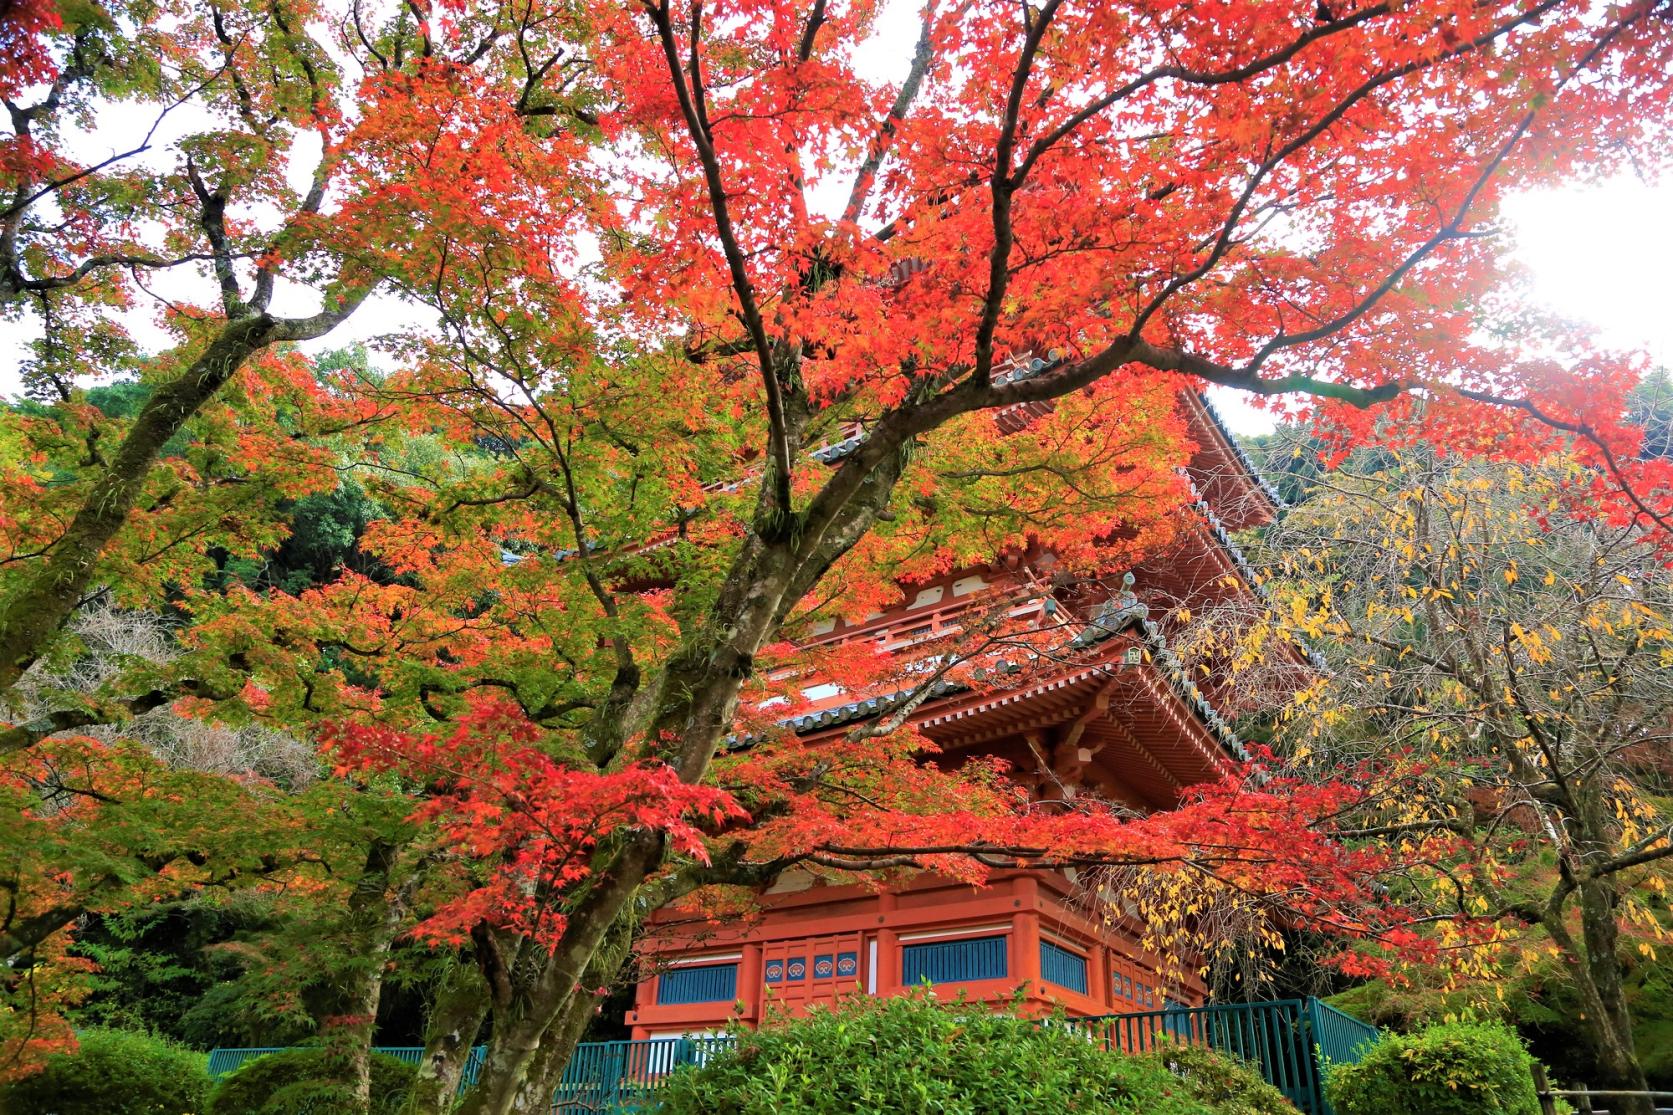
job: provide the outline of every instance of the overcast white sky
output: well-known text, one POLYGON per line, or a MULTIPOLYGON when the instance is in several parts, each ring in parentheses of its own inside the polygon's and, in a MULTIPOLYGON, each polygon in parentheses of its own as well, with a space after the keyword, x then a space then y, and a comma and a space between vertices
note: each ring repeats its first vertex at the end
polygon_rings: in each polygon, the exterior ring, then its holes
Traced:
MULTIPOLYGON (((1551 311, 1596 327, 1604 341, 1616 347, 1647 352, 1655 364, 1673 368, 1673 220, 1673 181, 1654 186, 1624 177, 1597 187, 1543 190, 1513 197, 1504 204, 1504 216, 1516 242, 1513 257, 1530 271, 1533 297, 1551 311)), ((1216 389, 1213 395, 1228 423, 1241 433, 1267 432, 1274 426, 1272 416, 1249 405, 1239 392, 1216 389)))

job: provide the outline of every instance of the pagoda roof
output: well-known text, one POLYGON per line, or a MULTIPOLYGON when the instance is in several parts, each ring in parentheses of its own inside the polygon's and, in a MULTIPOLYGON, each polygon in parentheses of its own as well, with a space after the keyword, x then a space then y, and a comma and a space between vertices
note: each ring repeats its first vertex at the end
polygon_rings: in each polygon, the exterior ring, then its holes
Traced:
POLYGON ((1197 393, 1196 396, 1220 437, 1235 455, 1253 480, 1270 501, 1275 509, 1281 511, 1289 505, 1280 492, 1265 476, 1263 472, 1229 428, 1218 408, 1206 393, 1197 393))
MULTIPOLYGON (((1208 446, 1199 446, 1199 457, 1205 449, 1238 466, 1235 471, 1244 477, 1251 489, 1262 495, 1266 520, 1276 517, 1287 505, 1275 487, 1265 479, 1256 465, 1229 430, 1219 412, 1204 393, 1182 391, 1181 396, 1186 402, 1188 416, 1196 418, 1200 433, 1207 433, 1208 446)), ((860 431, 842 439, 808 451, 808 457, 823 464, 834 465, 852 455, 866 441, 867 433, 860 431)), ((1027 380, 1046 372, 1054 366, 1051 361, 1035 357, 995 372, 994 382, 999 385, 1027 380)), ((1214 519, 1217 535, 1229 540, 1228 533, 1210 508, 1209 502, 1194 477, 1190 481, 1198 505, 1214 519)), ((502 546, 499 552, 504 565, 517 565, 529 555, 518 554, 502 546)), ((1022 404, 1006 409, 1034 413, 1049 409, 1050 403, 1022 404)), ((563 562, 578 555, 581 550, 571 547, 550 554, 552 560, 563 562)), ((732 491, 749 481, 748 475, 714 486, 715 490, 732 491)), ((584 548, 590 553, 606 549, 606 545, 596 540, 588 540, 584 548)), ((641 552, 656 548, 664 542, 652 540, 636 546, 641 552)), ((1232 528, 1240 530, 1256 523, 1238 521, 1232 528)), ((1204 476, 1205 482, 1219 479, 1218 472, 1212 477, 1204 476)), ((1026 421, 1026 416, 1019 413, 1018 422, 1026 421)), ((1187 465, 1188 476, 1193 469, 1187 465)))
MULTIPOLYGON (((1274 607, 1270 591, 1256 573, 1251 562, 1232 538, 1231 534, 1202 497, 1198 495, 1194 506, 1204 526, 1218 542, 1237 569, 1243 581, 1265 607, 1274 607)), ((1291 640, 1310 665, 1322 671, 1328 668, 1324 657, 1309 645, 1300 636, 1292 635, 1291 640)))
POLYGON ((1206 395, 1198 392, 1181 392, 1181 401, 1198 443, 1197 451, 1187 466, 1187 471, 1208 502, 1217 506, 1217 513, 1237 531, 1268 524, 1280 516, 1287 505, 1278 491, 1265 477, 1226 425, 1220 413, 1206 395))
MULTIPOLYGON (((1138 602, 1110 600, 1068 644, 1071 650, 1086 651, 1126 634, 1150 653, 1142 663, 1094 659, 1082 665, 1042 671, 1040 678, 1010 688, 982 691, 962 682, 943 679, 935 681, 913 719, 922 726, 962 719, 1112 676, 1121 670, 1150 669, 1159 674, 1178 701, 1230 757, 1247 760, 1249 753, 1229 723, 1190 678, 1178 656, 1169 648, 1161 627, 1148 618, 1148 609, 1138 602), (954 701, 962 706, 956 710, 945 706, 954 701)), ((876 717, 885 716, 921 692, 916 686, 787 718, 777 723, 800 735, 820 734, 876 717)), ((1019 675, 1031 667, 1025 662, 1002 661, 993 669, 996 675, 1019 675)))

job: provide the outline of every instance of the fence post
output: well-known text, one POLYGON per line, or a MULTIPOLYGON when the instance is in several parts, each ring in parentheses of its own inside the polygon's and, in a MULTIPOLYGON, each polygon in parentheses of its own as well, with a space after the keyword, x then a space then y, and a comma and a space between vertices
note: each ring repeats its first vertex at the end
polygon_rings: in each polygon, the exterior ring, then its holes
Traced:
POLYGON ((1541 1109, 1542 1115, 1558 1115, 1558 1110, 1543 1066, 1536 1060, 1532 1066, 1532 1073, 1541 1109))
POLYGON ((1301 1047, 1297 1051, 1298 1068, 1302 1071, 1304 1088, 1308 1095, 1309 1105, 1320 1115, 1333 1115, 1324 1094, 1322 1057, 1321 1026, 1316 1008, 1316 998, 1310 996, 1301 1001, 1297 1022, 1297 1031, 1301 1047))

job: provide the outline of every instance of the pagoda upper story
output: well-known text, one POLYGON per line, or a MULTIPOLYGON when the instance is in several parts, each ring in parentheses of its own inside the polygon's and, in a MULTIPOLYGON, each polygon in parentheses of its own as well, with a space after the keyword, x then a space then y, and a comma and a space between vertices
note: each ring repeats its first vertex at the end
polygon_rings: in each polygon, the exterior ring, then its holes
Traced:
MULTIPOLYGON (((1272 523, 1283 507, 1276 491, 1260 479, 1209 403, 1194 392, 1181 392, 1179 403, 1195 448, 1184 469, 1196 502, 1182 509, 1173 541, 1135 565, 1089 578, 1059 578, 1050 552, 1015 553, 908 588, 897 606, 848 621, 829 617, 812 626, 799 644, 812 667, 798 678, 802 699, 784 723, 811 742, 883 714, 909 694, 907 686, 854 693, 817 672, 820 649, 863 641, 904 664, 957 639, 977 615, 987 622, 997 613, 1011 627, 1050 635, 1074 662, 1060 669, 1040 664, 1017 669, 1014 684, 991 679, 980 687, 946 684, 922 703, 911 722, 949 755, 974 748, 1009 759, 1023 781, 1037 780, 1040 793, 1083 784, 1139 808, 1171 805, 1183 787, 1219 775, 1242 754, 1228 720, 1248 710, 1221 669, 1190 673, 1169 646, 1183 618, 1216 610, 1253 615, 1262 605, 1260 590, 1231 533, 1272 523)), ((1308 666, 1300 652, 1284 654, 1298 676, 1308 666)))

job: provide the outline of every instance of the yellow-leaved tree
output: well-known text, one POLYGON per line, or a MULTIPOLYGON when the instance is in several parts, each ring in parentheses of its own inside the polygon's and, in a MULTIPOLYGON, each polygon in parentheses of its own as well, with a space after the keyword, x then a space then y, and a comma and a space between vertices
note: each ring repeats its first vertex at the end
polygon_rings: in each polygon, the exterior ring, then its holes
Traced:
POLYGON ((1291 764, 1325 777, 1349 766, 1377 783, 1357 832, 1408 863, 1405 898, 1430 904, 1433 950, 1454 981, 1493 995, 1493 976, 1554 959, 1573 992, 1599 1083, 1620 1088, 1645 1088, 1625 987, 1632 964, 1653 960, 1667 925, 1666 879, 1673 866, 1673 829, 1665 799, 1673 725, 1673 583, 1655 534, 1630 521, 1595 514, 1596 474, 1561 456, 1530 463, 1468 459, 1419 444, 1357 458, 1315 479, 1310 495, 1263 539, 1272 592, 1270 619, 1244 628, 1242 636, 1292 634, 1320 650, 1329 666, 1288 711, 1278 733, 1291 764))

